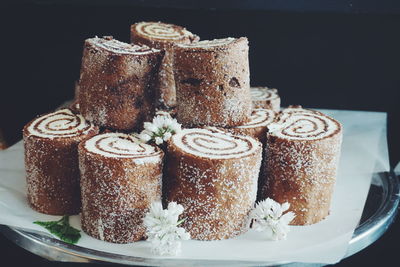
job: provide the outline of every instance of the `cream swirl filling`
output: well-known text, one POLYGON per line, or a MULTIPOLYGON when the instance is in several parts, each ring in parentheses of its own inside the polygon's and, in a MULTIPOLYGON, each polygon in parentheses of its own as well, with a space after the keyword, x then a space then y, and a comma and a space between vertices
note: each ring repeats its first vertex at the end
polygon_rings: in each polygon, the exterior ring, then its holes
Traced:
POLYGON ((255 152, 259 146, 259 144, 255 139, 244 136, 235 136, 221 132, 215 132, 205 129, 199 129, 185 129, 172 137, 172 141, 174 144, 185 152, 196 156, 214 159, 224 159, 245 157, 255 152))
POLYGON ((230 37, 229 38, 219 39, 209 40, 205 40, 189 44, 179 44, 177 45, 183 48, 210 48, 227 45, 235 41, 237 39, 230 37))
POLYGON ((333 135, 341 131, 341 126, 339 122, 317 111, 309 110, 299 108, 293 109, 290 108, 283 111, 277 122, 273 123, 268 126, 270 134, 279 137, 286 139, 299 140, 315 140, 325 138, 333 135))
POLYGON ((251 128, 267 126, 268 125, 274 121, 275 113, 274 111, 267 109, 254 109, 250 118, 249 122, 243 125, 235 127, 236 128, 240 129, 247 128, 251 128))
POLYGON ((251 87, 250 90, 251 96, 253 101, 268 100, 279 98, 277 91, 278 90, 273 88, 271 89, 267 87, 251 87))
POLYGON ((105 133, 103 134, 97 135, 87 140, 84 145, 86 149, 90 152, 101 155, 106 157, 119 158, 126 158, 141 159, 145 161, 158 161, 162 153, 153 146, 143 143, 135 137, 131 135, 120 133, 105 133))
POLYGON ((136 24, 136 31, 141 35, 156 39, 175 40, 184 39, 182 38, 194 36, 193 34, 184 28, 175 25, 157 22, 141 22, 136 24))
POLYGON ((89 39, 86 41, 96 47, 98 47, 104 49, 113 53, 124 54, 132 54, 137 55, 153 53, 154 52, 158 52, 159 50, 147 47, 148 46, 143 46, 128 44, 114 39, 106 38, 100 38, 97 37, 89 39))
POLYGON ((72 113, 72 111, 68 109, 62 109, 57 111, 37 118, 28 126, 27 130, 30 135, 46 138, 63 138, 79 136, 87 133, 95 127, 85 120, 81 115, 72 113))

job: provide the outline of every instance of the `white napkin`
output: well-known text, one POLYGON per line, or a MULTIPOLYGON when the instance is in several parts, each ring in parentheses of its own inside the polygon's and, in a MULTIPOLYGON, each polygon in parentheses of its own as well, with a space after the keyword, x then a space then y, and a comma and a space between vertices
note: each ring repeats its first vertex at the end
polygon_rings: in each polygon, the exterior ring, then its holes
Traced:
MULTIPOLYGON (((283 241, 269 241, 264 239, 262 235, 251 230, 247 233, 236 238, 220 241, 197 241, 191 240, 182 242, 182 254, 171 258, 186 259, 232 260, 239 261, 266 261, 271 262, 282 261, 332 264, 338 262, 345 256, 349 242, 361 216, 373 173, 389 170, 386 136, 386 114, 375 112, 343 111, 335 110, 321 110, 342 123, 344 127, 344 134, 342 152, 338 176, 330 214, 328 218, 314 225, 292 227, 287 240, 283 241)), ((26 201, 24 163, 22 141, 7 150, 0 152, 0 224, 47 232, 46 230, 31 222, 38 220, 45 221, 57 219, 61 217, 44 215, 36 212, 29 208, 26 201)), ((120 254, 148 258, 161 258, 150 254, 147 242, 143 241, 124 245, 107 243, 90 237, 82 232, 82 238, 78 244, 80 246, 120 254)), ((71 216, 71 224, 80 229, 79 216, 71 216)))

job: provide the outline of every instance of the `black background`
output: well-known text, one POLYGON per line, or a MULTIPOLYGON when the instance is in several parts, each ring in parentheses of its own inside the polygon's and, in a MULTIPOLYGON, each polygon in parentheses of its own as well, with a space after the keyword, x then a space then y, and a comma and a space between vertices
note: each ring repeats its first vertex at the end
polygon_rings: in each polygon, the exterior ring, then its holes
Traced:
MULTIPOLYGON (((400 159, 400 76, 399 72, 400 56, 400 15, 396 11, 399 5, 382 8, 353 9, 305 8, 246 9, 234 8, 164 8, 146 7, 125 3, 96 5, 92 3, 50 4, 45 1, 37 3, 21 1, 17 4, 1 4, 1 51, 0 126, 9 145, 21 139, 21 128, 36 115, 50 111, 63 102, 73 97, 73 86, 79 75, 82 47, 84 39, 95 36, 112 35, 119 40, 129 42, 129 25, 139 21, 162 21, 185 26, 203 39, 248 36, 250 44, 251 85, 265 85, 278 88, 283 105, 296 104, 314 108, 349 109, 388 112, 388 134, 390 158, 392 168, 400 159)), ((400 223, 396 221, 395 225, 377 242, 363 251, 341 262, 339 266, 364 264, 370 266, 376 265, 395 266, 394 260, 398 260, 396 244, 399 234, 400 223)), ((7 259, 20 263, 54 265, 17 247, 0 235, 0 248, 7 259)))

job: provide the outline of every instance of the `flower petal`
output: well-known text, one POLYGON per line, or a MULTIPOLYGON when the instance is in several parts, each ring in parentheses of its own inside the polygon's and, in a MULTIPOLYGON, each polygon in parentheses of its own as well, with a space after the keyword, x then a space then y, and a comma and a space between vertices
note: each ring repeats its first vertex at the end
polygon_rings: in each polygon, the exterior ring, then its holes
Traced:
POLYGON ((156 138, 155 136, 155 142, 158 146, 159 145, 163 143, 163 139, 162 138, 157 136, 156 138))
POLYGON ((250 213, 250 218, 253 219, 253 223, 252 228, 257 231, 265 232, 267 236, 271 239, 275 240, 279 240, 286 239, 287 234, 290 230, 289 224, 296 215, 292 212, 283 213, 288 210, 290 206, 290 204, 286 202, 281 205, 277 202, 269 198, 267 198, 257 203, 254 209, 250 213))
POLYGON ((184 210, 183 206, 174 202, 170 202, 167 209, 163 209, 161 202, 155 202, 150 205, 150 210, 146 214, 143 220, 143 222, 146 228, 147 241, 149 241, 151 245, 151 251, 158 255, 175 255, 180 252, 181 245, 180 241, 190 239, 190 234, 186 232, 183 228, 177 226, 179 216, 184 210))

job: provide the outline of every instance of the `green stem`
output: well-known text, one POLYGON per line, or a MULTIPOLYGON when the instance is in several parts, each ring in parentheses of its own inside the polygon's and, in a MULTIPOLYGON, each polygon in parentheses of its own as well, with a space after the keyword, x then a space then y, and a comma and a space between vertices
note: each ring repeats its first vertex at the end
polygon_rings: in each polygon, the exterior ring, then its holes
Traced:
POLYGON ((187 218, 182 218, 184 219, 179 220, 176 225, 177 226, 178 226, 183 223, 186 219, 187 218))

